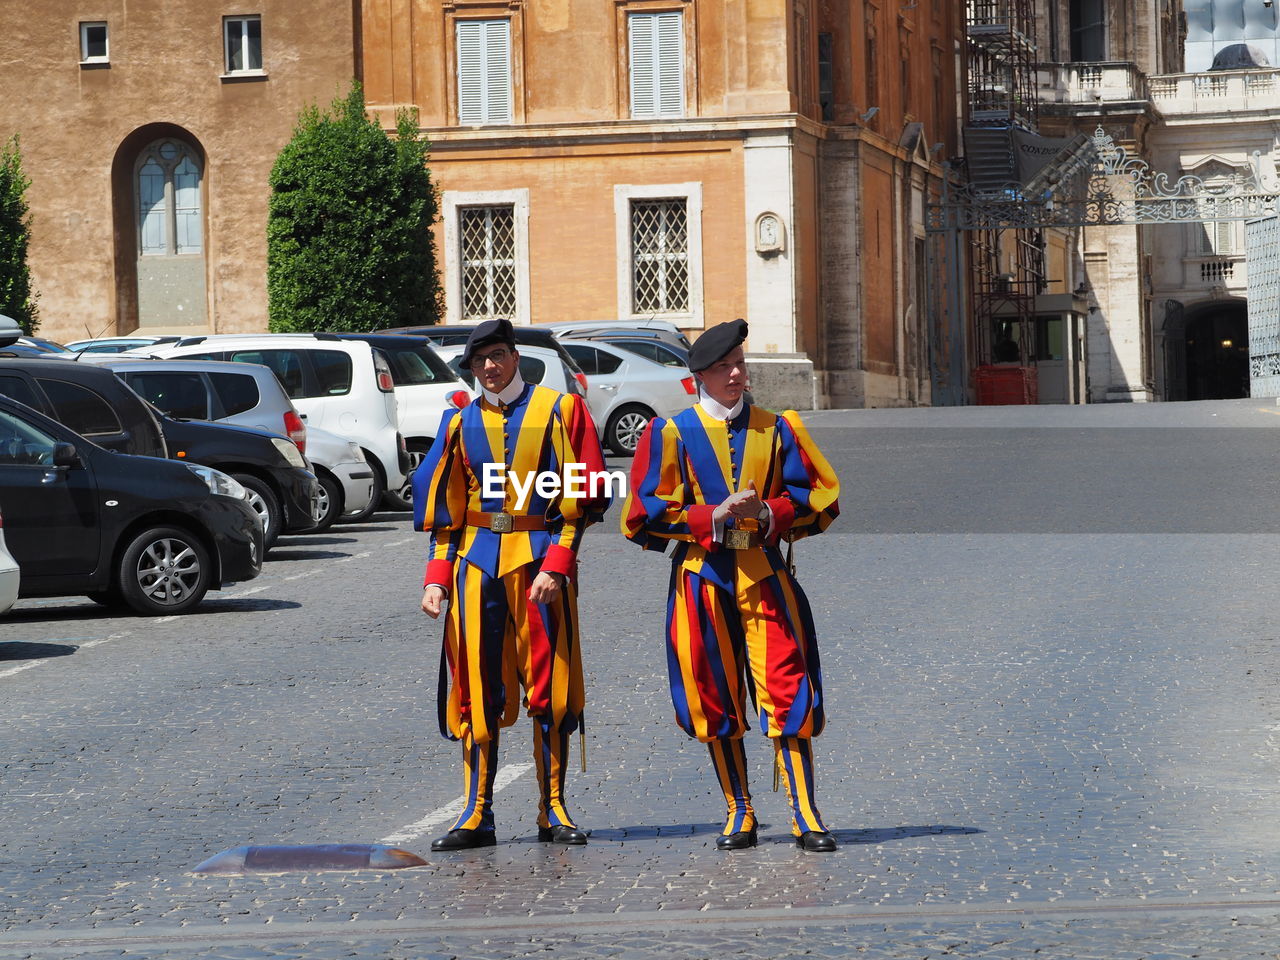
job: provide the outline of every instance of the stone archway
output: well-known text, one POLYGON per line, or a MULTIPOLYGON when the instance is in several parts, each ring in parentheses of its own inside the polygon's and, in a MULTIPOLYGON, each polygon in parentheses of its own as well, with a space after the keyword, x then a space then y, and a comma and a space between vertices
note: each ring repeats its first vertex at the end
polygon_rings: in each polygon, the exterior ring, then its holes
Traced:
MULTIPOLYGON (((1183 361, 1184 384, 1179 399, 1196 400, 1240 398, 1250 396, 1248 322, 1246 301, 1233 299, 1208 303, 1188 310, 1180 344, 1183 361)), ((1172 349, 1179 349, 1176 340, 1172 349)))
POLYGON ((142 327, 204 327, 208 317, 206 266, 207 234, 207 156, 197 139, 182 127, 166 123, 154 123, 138 128, 122 141, 113 160, 112 183, 118 330, 123 333, 142 327))

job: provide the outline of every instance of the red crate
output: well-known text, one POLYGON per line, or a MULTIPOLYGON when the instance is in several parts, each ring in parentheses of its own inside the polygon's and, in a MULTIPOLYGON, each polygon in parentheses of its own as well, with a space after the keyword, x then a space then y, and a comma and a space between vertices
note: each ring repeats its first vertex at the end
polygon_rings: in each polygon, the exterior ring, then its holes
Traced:
POLYGON ((1014 364, 993 364, 978 366, 975 371, 976 404, 981 405, 1035 405, 1038 401, 1038 387, 1035 367, 1025 367, 1014 364))

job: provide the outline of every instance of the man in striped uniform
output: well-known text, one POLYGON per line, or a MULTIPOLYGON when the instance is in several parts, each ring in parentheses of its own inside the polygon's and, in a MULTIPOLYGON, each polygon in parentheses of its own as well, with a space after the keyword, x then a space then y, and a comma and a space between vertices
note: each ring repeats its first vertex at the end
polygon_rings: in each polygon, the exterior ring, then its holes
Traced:
POLYGON ((459 411, 446 412, 432 448, 412 478, 416 529, 432 532, 421 607, 433 619, 447 606, 438 709, 441 734, 462 743, 466 805, 448 833, 431 844, 436 851, 491 846, 496 842, 492 805, 500 729, 515 724, 522 702, 533 721, 534 752, 539 788, 538 840, 563 844, 587 843, 565 806, 564 791, 569 735, 583 725, 584 686, 579 642, 575 572, 583 530, 602 515, 608 501, 580 495, 590 491, 590 478, 605 468, 597 433, 583 399, 522 380, 512 326, 506 319, 480 323, 469 339, 462 360, 474 373, 483 394, 459 411), (560 491, 530 481, 543 472, 561 476, 560 491))
POLYGON ((832 851, 837 847, 816 806, 811 739, 823 730, 824 709, 818 651, 809 603, 779 549, 780 540, 790 541, 824 531, 837 514, 838 479, 794 411, 778 416, 744 402, 746 322, 739 320, 712 327, 695 341, 687 362, 700 383, 700 402, 669 420, 653 419, 640 443, 632 467, 630 493, 622 521, 623 533, 647 549, 663 550, 675 541, 666 622, 669 675, 677 722, 690 736, 707 743, 729 813, 717 847, 736 850, 757 844, 757 821, 748 786, 743 734, 750 727, 744 699, 749 689, 763 730, 775 745, 775 767, 789 790, 796 843, 808 851, 832 851))

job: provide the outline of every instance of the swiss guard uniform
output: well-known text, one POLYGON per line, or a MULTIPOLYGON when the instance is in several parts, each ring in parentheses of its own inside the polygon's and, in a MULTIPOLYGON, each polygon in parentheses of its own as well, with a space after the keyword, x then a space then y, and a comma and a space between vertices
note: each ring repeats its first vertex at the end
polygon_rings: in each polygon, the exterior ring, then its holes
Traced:
MULTIPOLYGON (((442 736, 462 742, 466 803, 449 836, 435 842, 434 850, 490 845, 494 842, 493 789, 500 729, 515 724, 522 702, 533 721, 534 750, 539 788, 539 840, 585 844, 564 804, 564 784, 570 734, 583 727, 584 693, 575 586, 576 557, 585 528, 600 517, 608 501, 572 495, 574 488, 547 497, 530 485, 525 504, 519 505, 514 483, 506 479, 498 496, 485 496, 485 464, 505 465, 507 477, 531 478, 544 470, 564 476, 566 464, 582 464, 580 486, 589 491, 590 475, 604 471, 604 461, 595 427, 582 398, 523 382, 518 373, 497 397, 486 392, 461 410, 446 412, 432 448, 412 478, 416 529, 432 533, 424 586, 443 585, 450 595, 440 667, 438 714, 442 736), (540 572, 561 573, 565 580, 555 601, 540 604, 529 599, 529 587, 540 572)), ((487 343, 514 343, 508 320, 483 323, 473 335, 463 358, 487 343)))
MULTIPOLYGON (((822 532, 838 514, 838 478, 793 410, 780 416, 742 402, 728 409, 704 393, 699 403, 668 420, 655 417, 641 441, 632 466, 630 494, 621 523, 627 537, 647 549, 663 550, 675 542, 665 624, 670 685, 677 723, 687 734, 707 743, 728 808, 727 822, 716 846, 727 850, 756 845, 757 822, 748 787, 743 736, 749 725, 744 696, 750 691, 763 731, 774 741, 776 769, 787 785, 797 843, 808 851, 836 849, 814 802, 814 773, 810 739, 821 732, 825 718, 818 649, 809 602, 780 551, 780 544, 822 532), (730 518, 720 530, 712 518, 716 505, 753 484, 768 510, 768 521, 730 518)), ((690 354, 690 370, 705 370, 745 340, 747 324, 739 320, 714 327, 699 338, 690 354)))

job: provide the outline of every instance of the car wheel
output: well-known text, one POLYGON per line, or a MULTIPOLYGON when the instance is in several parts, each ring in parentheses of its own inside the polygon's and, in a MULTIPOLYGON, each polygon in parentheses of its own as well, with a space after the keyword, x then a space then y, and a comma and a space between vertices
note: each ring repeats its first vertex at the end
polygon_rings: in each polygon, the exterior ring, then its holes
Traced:
POLYGON ((652 412, 641 406, 632 405, 621 408, 610 417, 605 432, 606 440, 611 449, 620 456, 630 456, 634 454, 645 429, 653 416, 652 412))
POLYGON ((363 509, 355 513, 343 517, 344 522, 358 522, 368 519, 378 508, 386 488, 385 474, 379 461, 366 451, 366 459, 374 475, 372 495, 368 505, 363 509))
POLYGON ((274 492, 268 484, 254 476, 246 474, 231 474, 249 493, 248 502, 262 521, 264 537, 264 549, 270 548, 275 542, 282 527, 282 516, 280 504, 274 492))
POLYGON ((383 504, 389 509, 397 511, 409 511, 413 510, 412 495, 412 476, 424 459, 426 454, 430 447, 430 442, 424 444, 416 441, 409 444, 407 452, 409 465, 403 482, 397 491, 388 490, 383 497, 383 504))
POLYGON ((185 613, 200 603, 209 588, 211 573, 211 563, 206 549, 192 533, 173 527, 156 527, 144 530, 131 541, 121 556, 115 588, 128 606, 142 615, 168 615, 185 613))
POLYGON ((338 480, 330 474, 324 473, 317 473, 318 487, 318 501, 316 513, 316 525, 311 532, 320 532, 332 525, 342 513, 344 502, 344 491, 338 480))

